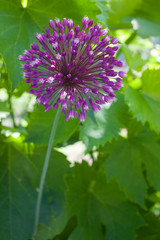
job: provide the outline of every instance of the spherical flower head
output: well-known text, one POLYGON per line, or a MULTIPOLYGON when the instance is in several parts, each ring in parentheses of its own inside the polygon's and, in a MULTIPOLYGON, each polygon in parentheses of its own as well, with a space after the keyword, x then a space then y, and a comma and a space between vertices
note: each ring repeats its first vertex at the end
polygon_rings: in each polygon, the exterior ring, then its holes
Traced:
POLYGON ((62 22, 58 19, 49 21, 49 28, 46 28, 46 33, 39 34, 35 34, 38 41, 39 45, 35 43, 31 44, 31 49, 25 50, 24 54, 19 56, 19 61, 26 62, 22 66, 25 71, 23 75, 26 79, 26 82, 31 83, 30 89, 31 87, 30 93, 35 94, 38 103, 43 105, 46 111, 52 109, 56 109, 60 104, 62 112, 65 116, 66 122, 70 119, 79 117, 80 121, 84 121, 87 111, 91 108, 95 113, 101 109, 100 105, 114 101, 116 96, 114 92, 119 90, 122 85, 121 81, 125 76, 125 72, 118 70, 124 64, 120 61, 115 59, 115 54, 118 49, 118 38, 111 38, 111 35, 107 35, 107 29, 103 29, 100 24, 93 25, 93 20, 89 20, 88 16, 82 19, 82 26, 74 26, 73 20, 64 18, 62 22))

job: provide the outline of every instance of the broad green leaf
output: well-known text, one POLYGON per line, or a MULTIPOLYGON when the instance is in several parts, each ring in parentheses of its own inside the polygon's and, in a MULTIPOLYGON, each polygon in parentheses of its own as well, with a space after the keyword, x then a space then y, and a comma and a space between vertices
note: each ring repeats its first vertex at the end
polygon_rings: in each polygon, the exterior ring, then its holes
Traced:
POLYGON ((107 22, 109 27, 114 28, 128 28, 132 26, 131 23, 131 19, 127 17, 133 14, 135 9, 138 8, 141 2, 141 0, 134 0, 136 1, 128 0, 112 0, 109 5, 110 9, 110 11, 107 22))
MULTIPOLYGON (((52 126, 57 110, 51 110, 45 113, 45 109, 41 106, 37 106, 33 112, 30 117, 30 121, 28 127, 28 135, 26 141, 29 142, 33 142, 39 144, 48 144, 50 134, 52 126)), ((75 132, 79 125, 79 120, 77 119, 72 119, 67 122, 66 121, 63 114, 61 113, 60 119, 57 127, 54 141, 54 145, 58 143, 60 143, 64 142, 69 139, 74 132, 75 132)))
POLYGON ((138 71, 140 71, 142 68, 144 64, 144 61, 142 59, 140 54, 138 53, 136 53, 131 50, 127 47, 128 46, 124 44, 122 48, 123 53, 125 57, 127 64, 128 65, 130 69, 134 69, 138 71))
POLYGON ((130 122, 128 129, 128 138, 124 138, 120 137, 116 140, 109 144, 105 145, 105 150, 109 155, 109 156, 106 162, 106 167, 107 175, 109 179, 113 178, 117 178, 119 184, 126 192, 130 199, 135 201, 143 205, 144 201, 147 191, 147 184, 144 177, 142 165, 144 165, 146 171, 146 175, 150 185, 154 186, 158 190, 160 190, 160 177, 159 173, 160 165, 160 146, 157 142, 157 136, 145 128, 139 124, 135 122, 130 122))
POLYGON ((103 14, 101 14, 97 16, 99 20, 105 22, 108 26, 110 28, 113 30, 119 28, 130 28, 132 27, 130 18, 127 19, 126 17, 130 16, 134 11, 134 9, 138 7, 140 5, 141 1, 142 0, 131 1, 133 0, 113 0, 109 1, 103 0, 95 0, 97 3, 97 5, 100 9, 102 13, 103 14))
MULTIPOLYGON (((45 183, 46 187, 45 191, 48 196, 50 199, 50 201, 54 200, 54 204, 57 208, 55 209, 58 213, 58 208, 63 206, 61 206, 61 202, 64 198, 64 194, 65 184, 63 179, 64 175, 69 173, 70 171, 69 163, 66 159, 66 156, 61 153, 54 150, 53 149, 51 153, 49 167, 47 173, 47 177, 45 183)), ((37 167, 37 174, 33 174, 31 177, 33 183, 35 187, 39 187, 37 185, 37 181, 39 186, 39 181, 43 166, 47 148, 46 146, 36 146, 35 144, 33 153, 28 152, 28 158, 29 156, 31 162, 37 167)))
POLYGON ((57 0, 53 1, 47 0, 46 1, 40 0, 29 0, 26 8, 23 8, 20 0, 13 1, 11 0, 7 1, 3 0, 0 0, 0 52, 4 59, 8 69, 9 77, 12 81, 13 88, 15 88, 22 79, 22 74, 20 70, 21 69, 18 57, 24 50, 29 48, 29 46, 35 39, 35 33, 44 31, 47 26, 50 19, 58 17, 62 19, 64 17, 69 18, 73 18, 79 25, 81 22, 81 20, 84 15, 87 15, 91 18, 95 19, 96 14, 98 14, 98 8, 96 8, 95 3, 91 2, 90 0, 87 2, 84 0, 79 1, 75 0, 57 0))
POLYGON ((138 28, 137 32, 140 36, 145 38, 151 36, 158 36, 159 38, 160 34, 160 20, 157 22, 156 22, 152 20, 145 19, 138 17, 136 19, 138 23, 138 28))
MULTIPOLYGON (((2 240, 15 240, 19 239, 24 240, 31 238, 33 231, 35 212, 35 206, 37 198, 37 189, 39 185, 40 176, 46 152, 46 147, 35 147, 30 144, 21 144, 10 142, 7 140, 1 141, 0 148, 0 214, 0 235, 2 240)), ((64 188, 63 175, 69 171, 69 167, 64 155, 53 150, 51 157, 44 191, 44 195, 41 207, 41 211, 40 222, 47 224, 50 214, 49 206, 57 216, 62 209, 64 196, 64 188)))
POLYGON ((160 132, 160 80, 160 70, 151 70, 147 69, 149 70, 144 71, 142 75, 142 89, 138 91, 139 90, 135 90, 128 86, 125 90, 125 99, 128 104, 130 109, 133 113, 135 117, 143 123, 148 122, 150 126, 151 129, 157 132, 160 132))
POLYGON ((139 146, 138 148, 135 143, 133 144, 128 141, 128 140, 121 138, 119 138, 117 142, 115 141, 111 143, 113 144, 109 144, 108 149, 110 155, 106 163, 106 169, 108 178, 111 178, 116 177, 120 185, 126 192, 130 198, 131 199, 143 205, 147 187, 145 180, 143 176, 142 169, 141 154, 139 150, 139 146))
POLYGON ((138 29, 137 31, 139 35, 143 37, 156 36, 160 36, 160 16, 159 12, 160 6, 160 2, 156 0, 142 0, 141 3, 141 5, 137 8, 135 10, 134 16, 132 17, 135 17, 138 23, 138 29))
POLYGON ((135 228, 141 224, 141 218, 137 215, 137 210, 134 206, 127 202, 125 195, 119 190, 118 186, 115 181, 107 182, 105 174, 103 170, 99 170, 95 168, 95 165, 89 166, 85 161, 81 164, 76 164, 73 170, 73 175, 66 178, 68 188, 67 193, 67 210, 69 216, 77 216, 78 220, 78 226, 72 234, 70 239, 82 240, 86 240, 90 239, 95 240, 99 239, 100 240, 108 239, 117 240, 129 240, 127 239, 133 240, 135 235, 135 228))
POLYGON ((138 0, 134 1, 130 0, 113 0, 109 1, 103 0, 94 0, 97 2, 97 6, 98 6, 102 13, 96 17, 98 18, 98 19, 106 24, 112 30, 122 29, 133 28, 131 23, 133 19, 137 21, 136 27, 137 33, 142 37, 156 36, 160 36, 160 17, 159 12, 160 6, 160 2, 156 0, 138 0))
POLYGON ((145 219, 147 223, 147 224, 141 227, 137 230, 137 235, 138 235, 136 239, 137 240, 159 240, 160 238, 160 222, 159 218, 150 213, 145 215, 145 219))
POLYGON ((90 151, 94 146, 98 147, 100 145, 104 145, 106 141, 111 141, 113 137, 118 137, 118 135, 120 128, 120 127, 124 125, 122 124, 124 120, 123 116, 124 116, 128 117, 127 112, 128 109, 124 102, 123 95, 119 94, 116 102, 112 103, 110 107, 108 109, 106 106, 102 108, 99 112, 95 114, 95 119, 96 117, 97 124, 94 123, 91 119, 87 118, 86 119, 83 125, 80 129, 80 139, 83 141, 87 148, 87 151, 90 151))
POLYGON ((0 148, 0 208, 0 233, 1 239, 6 240, 15 240, 20 239, 25 240, 31 237, 33 228, 34 217, 36 197, 36 191, 28 180, 29 179, 29 175, 34 173, 34 168, 29 160, 24 154, 20 152, 16 149, 9 143, 2 143, 1 141, 0 148))
POLYGON ((43 225, 44 224, 39 224, 39 226, 38 231, 36 236, 36 240, 49 240, 47 239, 54 240, 61 240, 68 239, 72 232, 73 232, 77 225, 77 218, 78 217, 74 216, 69 219, 67 215, 66 208, 63 212, 62 210, 62 214, 57 217, 54 216, 56 215, 52 215, 50 221, 49 226, 43 225))

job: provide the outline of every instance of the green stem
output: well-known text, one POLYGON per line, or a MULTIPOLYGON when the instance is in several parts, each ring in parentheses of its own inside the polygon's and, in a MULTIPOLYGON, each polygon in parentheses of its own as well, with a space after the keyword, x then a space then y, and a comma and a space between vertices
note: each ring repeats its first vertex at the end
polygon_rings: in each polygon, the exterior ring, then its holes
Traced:
POLYGON ((48 146, 44 163, 42 172, 40 181, 39 190, 38 194, 36 207, 35 220, 34 231, 33 236, 33 240, 35 239, 37 231, 39 219, 40 213, 41 202, 43 191, 46 175, 49 163, 51 151, 52 150, 54 138, 58 122, 60 115, 61 110, 59 106, 53 124, 51 132, 49 141, 48 146))

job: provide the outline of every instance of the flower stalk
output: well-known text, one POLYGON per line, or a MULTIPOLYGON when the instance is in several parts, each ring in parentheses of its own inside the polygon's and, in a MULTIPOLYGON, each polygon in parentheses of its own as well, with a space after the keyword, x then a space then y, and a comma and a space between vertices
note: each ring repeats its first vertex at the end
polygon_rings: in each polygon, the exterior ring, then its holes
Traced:
POLYGON ((49 141, 47 150, 45 159, 41 176, 40 181, 39 189, 38 194, 36 208, 35 218, 34 231, 33 236, 33 240, 35 240, 35 239, 37 232, 38 225, 40 213, 41 203, 43 192, 45 181, 47 171, 49 163, 51 152, 53 145, 53 143, 59 119, 61 110, 59 106, 53 124, 51 132, 49 141))

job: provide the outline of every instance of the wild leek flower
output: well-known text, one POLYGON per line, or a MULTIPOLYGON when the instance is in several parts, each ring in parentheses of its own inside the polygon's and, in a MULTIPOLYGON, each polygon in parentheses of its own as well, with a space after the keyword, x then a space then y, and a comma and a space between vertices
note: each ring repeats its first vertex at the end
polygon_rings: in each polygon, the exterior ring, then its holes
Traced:
POLYGON ((45 107, 45 111, 57 108, 60 103, 61 109, 67 122, 71 118, 75 118, 79 117, 80 121, 84 121, 86 114, 90 106, 94 112, 101 110, 100 104, 101 105, 115 100, 115 91, 119 90, 122 85, 121 81, 125 74, 124 72, 117 69, 124 64, 120 61, 115 59, 115 53, 118 49, 118 38, 111 38, 111 35, 107 35, 107 29, 103 29, 100 24, 93 25, 93 20, 89 20, 88 16, 82 19, 82 27, 78 26, 74 26, 73 20, 64 18, 62 22, 58 19, 49 21, 49 28, 46 28, 46 33, 36 34, 35 35, 41 46, 41 49, 37 43, 31 44, 31 49, 25 50, 24 54, 19 56, 20 61, 24 61, 23 68, 25 70, 24 75, 27 83, 32 83, 30 92, 36 95, 37 102, 45 107))

